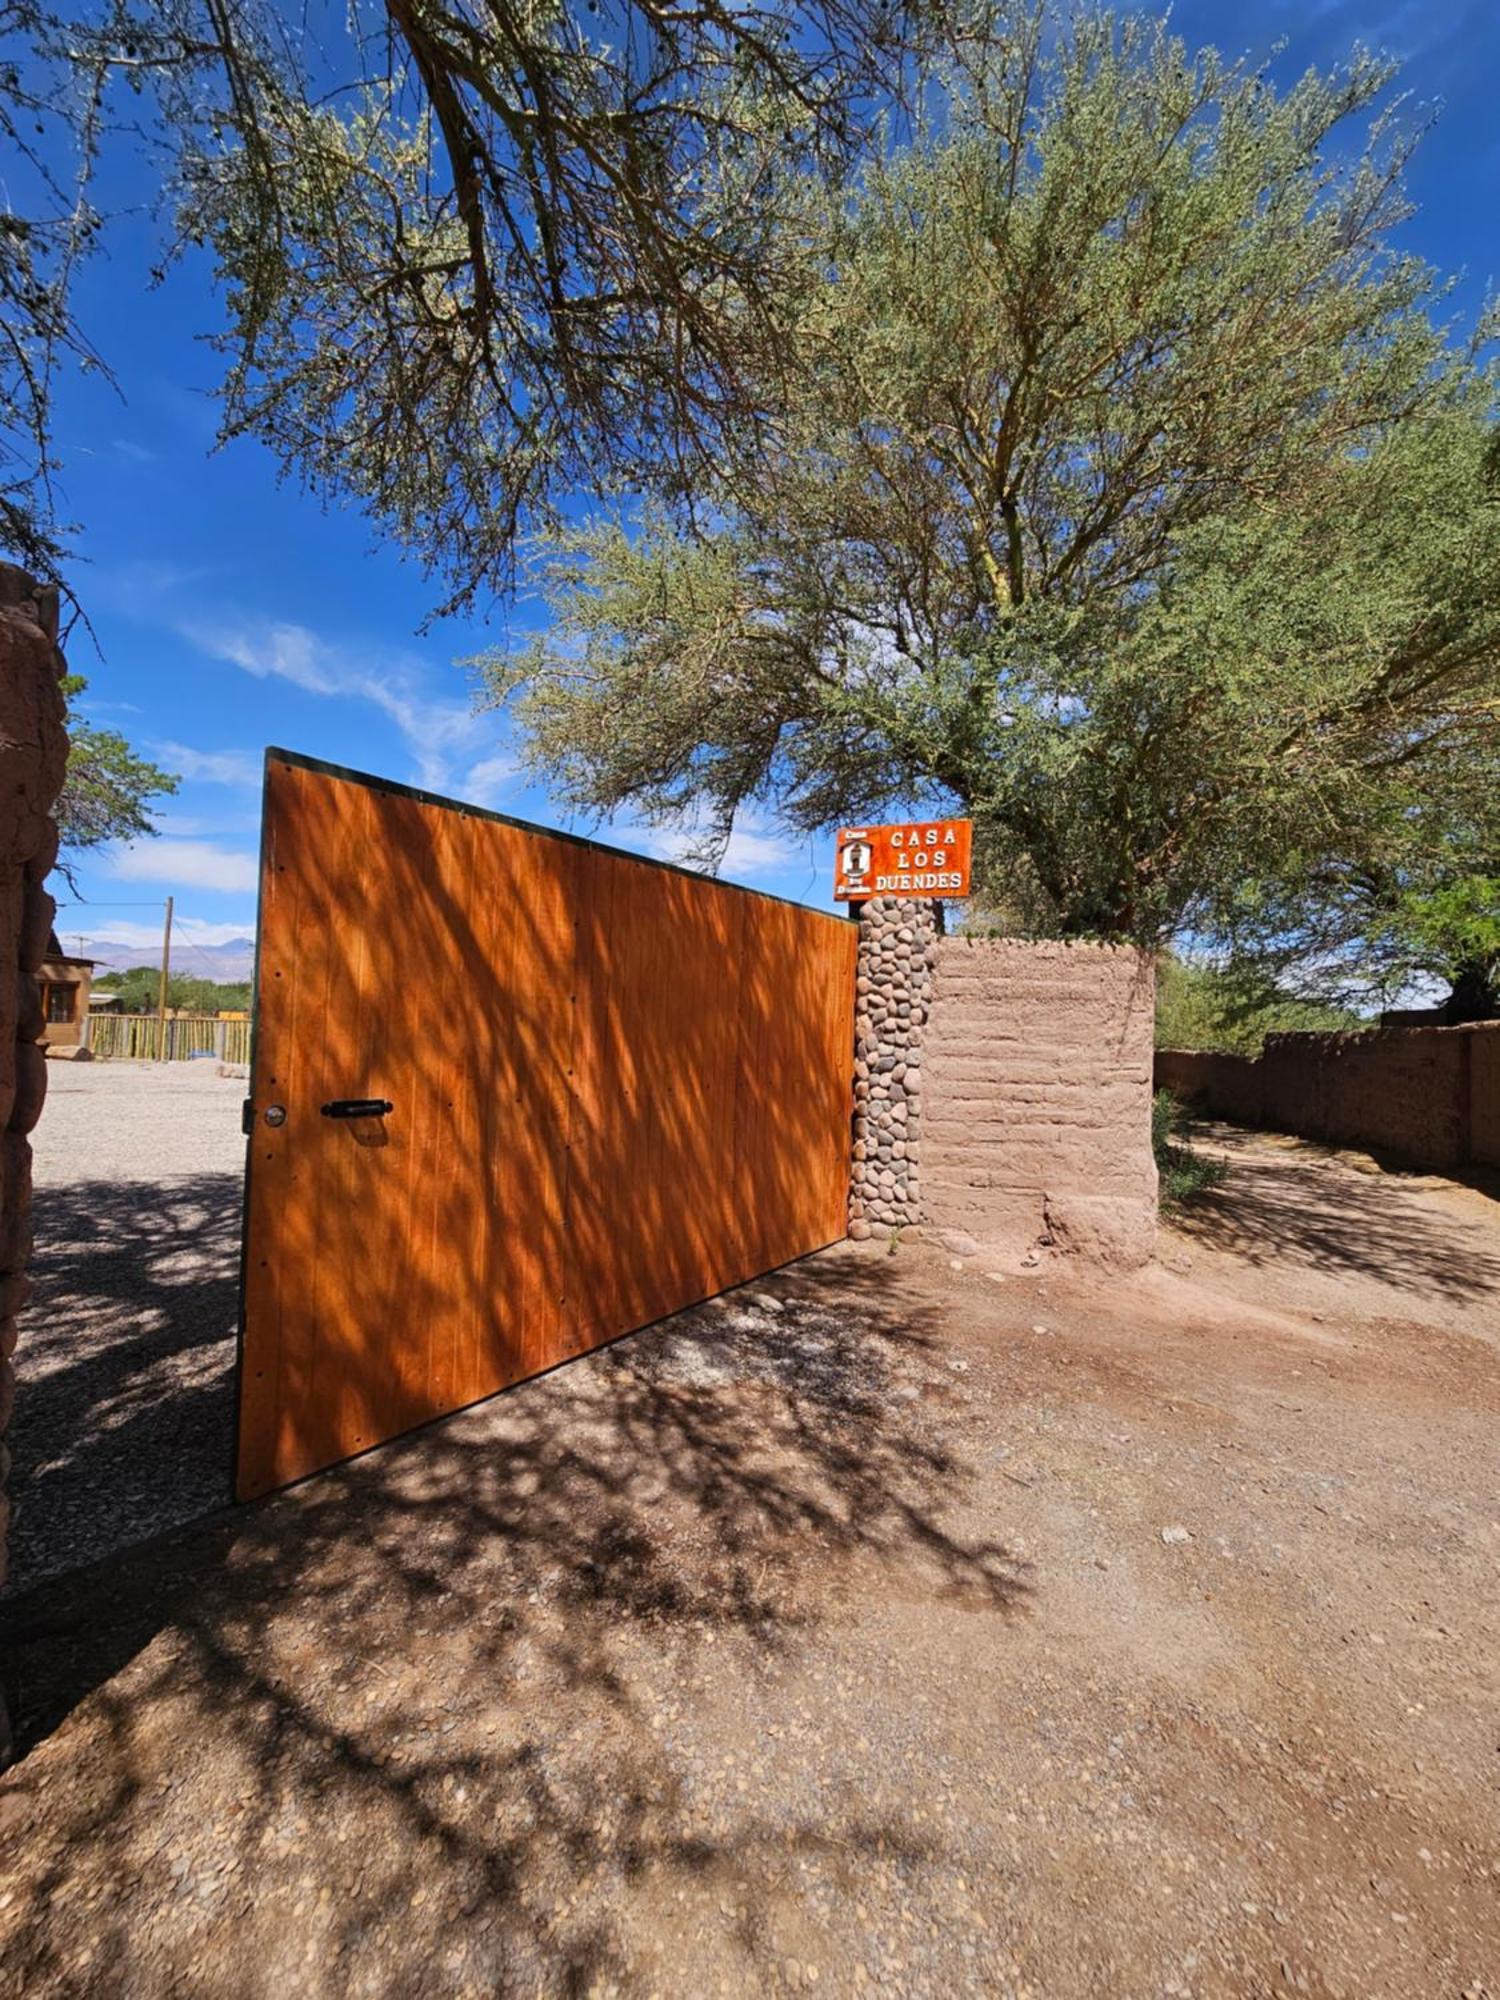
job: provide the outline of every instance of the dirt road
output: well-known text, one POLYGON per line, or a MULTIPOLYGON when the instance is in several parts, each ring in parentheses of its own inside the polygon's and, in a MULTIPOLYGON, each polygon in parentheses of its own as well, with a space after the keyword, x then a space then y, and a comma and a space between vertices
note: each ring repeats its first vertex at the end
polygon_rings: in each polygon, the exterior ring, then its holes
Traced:
POLYGON ((34 1135, 35 1295, 17 1351, 18 1410, 7 1441, 14 1454, 11 1591, 219 1507, 228 1497, 232 1445, 234 1348, 244 1150, 238 1119, 246 1083, 219 1075, 212 1060, 166 1064, 52 1062, 46 1111, 34 1135))
POLYGON ((929 1246, 843 1248, 586 1360, 297 1490, 22 1597, 12 1671, 31 1754, 0 1784, 0 1976, 28 1994, 977 1994, 1011 1996, 1500 1996, 1500 1454, 1500 1206, 1446 1185, 1377 1179, 1294 1146, 1236 1140, 1232 1178, 1144 1278, 1085 1288, 1053 1271, 990 1273, 929 1246))

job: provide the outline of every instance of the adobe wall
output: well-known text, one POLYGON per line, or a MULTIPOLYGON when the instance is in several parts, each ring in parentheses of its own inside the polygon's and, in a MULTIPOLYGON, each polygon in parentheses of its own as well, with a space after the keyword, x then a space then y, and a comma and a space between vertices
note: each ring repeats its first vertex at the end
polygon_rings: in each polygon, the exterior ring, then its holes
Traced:
POLYGON ((1500 1026, 1499 1022, 1448 1028, 1389 1028, 1338 1034, 1297 1033, 1268 1036, 1262 1056, 1252 1059, 1205 1052, 1159 1051, 1156 1058, 1156 1085, 1233 1122, 1262 1125, 1330 1144, 1366 1146, 1431 1168, 1500 1163, 1500 1026))
POLYGON ((925 1220, 985 1241, 1029 1243, 1050 1238, 1057 1247, 1118 1264, 1140 1264, 1150 1256, 1156 1230, 1157 1178, 1149 1139, 1155 967, 1149 953, 1097 944, 954 938, 939 943, 928 1037, 922 1157, 925 1220))
POLYGON ((1472 1026, 1466 1031, 1470 1037, 1470 1147, 1471 1163, 1500 1166, 1500 1022, 1472 1026))
POLYGON ((912 1224, 1010 1250, 1046 1245, 1120 1266, 1149 1259, 1156 1229, 1156 1174, 1149 1142, 1154 976, 1150 954, 1102 945, 938 937, 931 904, 886 899, 861 906, 851 1235, 912 1224))
MULTIPOLYGON (((10 1461, 2 1439, 14 1405, 17 1317, 29 1295, 31 1152, 28 1135, 41 1112, 46 1080, 42 1013, 35 975, 46 951, 56 907, 43 885, 56 855, 57 835, 51 812, 62 783, 66 758, 63 699, 59 685, 64 663, 57 647, 57 596, 11 565, 0 564, 0 1584, 6 1576, 9 1503, 5 1490, 10 1461)), ((0 1763, 8 1753, 9 1736, 0 1699, 0 1763)))
POLYGON ((1252 1126, 1264 1123, 1263 1071, 1257 1059, 1217 1051, 1156 1050, 1154 1061, 1155 1088, 1171 1090, 1181 1101, 1201 1106, 1230 1121, 1252 1126))

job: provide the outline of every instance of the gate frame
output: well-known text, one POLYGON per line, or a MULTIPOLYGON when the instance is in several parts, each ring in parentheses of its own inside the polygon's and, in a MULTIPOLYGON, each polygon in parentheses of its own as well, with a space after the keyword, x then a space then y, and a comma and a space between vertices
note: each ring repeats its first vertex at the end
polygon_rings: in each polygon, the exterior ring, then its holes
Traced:
MULTIPOLYGON (((238 1498, 237 1487, 245 1350, 251 1178, 255 1111, 254 1087, 258 1046, 261 959, 264 940, 262 910, 268 840, 268 817, 264 810, 267 778, 273 761, 389 795, 570 844, 694 880, 716 882, 723 887, 820 918, 845 929, 857 918, 858 905, 844 913, 823 910, 749 885, 724 881, 681 863, 627 849, 567 830, 554 829, 496 809, 488 808, 307 754, 268 744, 262 757, 262 816, 257 851, 257 916, 252 974, 247 1089, 241 1112, 246 1153, 242 1190, 232 1421, 229 1438, 229 1506, 254 1505, 406 1437, 585 1358, 585 1354, 563 1358, 530 1376, 424 1422, 246 1501, 238 1498)), ((609 1337, 584 1353, 599 1352, 738 1287, 730 1286, 678 1307, 671 1312, 609 1337)), ((846 1087, 849 1170, 853 1167, 854 1046, 851 1026, 846 1087)), ((847 1239, 848 1205, 846 1192, 844 1228, 839 1235, 759 1274, 763 1278, 847 1239)), ((859 974, 857 949, 851 973, 851 1015, 858 1010, 853 983, 859 974)))

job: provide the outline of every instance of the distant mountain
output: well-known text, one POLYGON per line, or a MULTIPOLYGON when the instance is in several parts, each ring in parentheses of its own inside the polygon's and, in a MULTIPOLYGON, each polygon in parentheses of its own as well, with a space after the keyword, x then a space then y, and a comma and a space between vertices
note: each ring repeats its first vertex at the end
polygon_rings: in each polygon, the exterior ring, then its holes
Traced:
MULTIPOLYGON (((187 939, 173 939, 172 970, 180 975, 200 977, 224 984, 250 980, 254 970, 255 944, 253 937, 237 937, 216 945, 199 944, 187 939)), ((134 945, 102 938, 93 940, 85 947, 86 955, 96 959, 98 971, 124 971, 137 966, 160 967, 160 946, 134 945)))

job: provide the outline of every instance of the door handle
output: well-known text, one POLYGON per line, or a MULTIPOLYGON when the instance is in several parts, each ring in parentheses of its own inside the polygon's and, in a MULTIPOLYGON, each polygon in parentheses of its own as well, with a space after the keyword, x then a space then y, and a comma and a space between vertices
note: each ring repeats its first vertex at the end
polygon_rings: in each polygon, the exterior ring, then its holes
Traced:
POLYGON ((321 1115, 330 1118, 347 1119, 386 1115, 395 1108, 391 1101, 379 1098, 351 1098, 330 1101, 321 1106, 321 1115))

